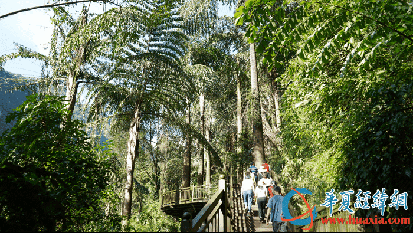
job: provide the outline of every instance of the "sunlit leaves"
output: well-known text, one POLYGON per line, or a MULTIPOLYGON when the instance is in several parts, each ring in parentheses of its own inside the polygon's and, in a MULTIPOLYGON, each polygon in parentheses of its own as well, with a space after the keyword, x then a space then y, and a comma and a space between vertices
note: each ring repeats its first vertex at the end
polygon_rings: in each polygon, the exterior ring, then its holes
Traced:
MULTIPOLYGON (((342 68, 344 71, 347 65, 351 62, 357 52, 369 48, 372 52, 373 56, 378 44, 377 35, 384 37, 395 32, 394 38, 401 37, 404 39, 412 39, 399 33, 406 31, 407 25, 405 22, 401 23, 400 19, 406 19, 405 15, 411 10, 411 5, 399 3, 395 5, 403 5, 403 7, 386 7, 390 5, 385 5, 385 10, 392 11, 387 15, 400 15, 395 22, 390 21, 386 19, 384 14, 379 14, 379 18, 375 18, 374 14, 378 14, 377 5, 369 2, 358 2, 348 6, 343 3, 337 2, 307 2, 299 6, 295 6, 295 10, 289 11, 288 6, 284 4, 277 7, 271 2, 263 2, 255 1, 238 10, 236 15, 238 22, 252 19, 253 23, 248 30, 249 42, 258 42, 262 38, 275 42, 270 45, 277 51, 285 49, 300 49, 295 46, 301 46, 301 50, 308 54, 313 53, 314 49, 318 47, 325 47, 318 61, 314 64, 323 63, 322 58, 329 59, 332 51, 326 50, 327 44, 346 47, 352 47, 356 50, 350 50, 343 61, 342 68), (272 34, 266 32, 267 28, 265 27, 258 28, 252 25, 262 25, 267 24, 260 18, 251 16, 259 10, 261 13, 263 8, 266 15, 274 15, 273 20, 280 26, 277 28, 271 27, 272 34), (363 47, 354 43, 369 32, 376 32, 376 36, 366 37, 363 39, 363 47), (308 35, 305 43, 302 43, 303 35, 308 35), (321 7, 324 3, 327 7, 321 7), (402 28, 399 32, 396 28, 402 28), (354 9, 350 7, 359 7, 354 9), (392 25, 401 25, 401 27, 392 25), (353 36, 357 34, 357 38, 353 36)), ((271 62, 267 56, 266 63, 272 64, 276 56, 272 56, 271 62)), ((366 61, 372 57, 360 57, 366 61)), ((366 53, 358 53, 358 56, 364 56, 366 53)), ((327 66, 321 66, 321 71, 327 66)), ((269 49, 267 45, 264 50, 269 49)), ((301 59, 305 55, 301 55, 301 59)))

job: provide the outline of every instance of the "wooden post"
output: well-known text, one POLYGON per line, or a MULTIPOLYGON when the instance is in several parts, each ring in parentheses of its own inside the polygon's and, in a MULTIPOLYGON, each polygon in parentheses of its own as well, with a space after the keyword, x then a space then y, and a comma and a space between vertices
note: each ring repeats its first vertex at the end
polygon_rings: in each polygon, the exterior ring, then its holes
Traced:
POLYGON ((181 226, 181 232, 191 232, 192 230, 192 217, 190 213, 188 212, 184 212, 182 219, 181 226))
MULTIPOLYGON (((234 208, 233 199, 234 199, 233 195, 234 177, 233 171, 234 173, 234 165, 231 166, 230 179, 230 183, 229 192, 227 196, 227 200, 229 201, 227 204, 227 209, 228 207, 231 211, 231 215, 234 216, 235 213, 234 208)), ((227 218, 227 226, 228 226, 226 231, 232 231, 231 222, 231 220, 228 216, 227 218)), ((235 222, 234 223, 235 225, 235 222)))
POLYGON ((232 199, 230 198, 232 198, 233 184, 234 186, 233 177, 233 166, 231 166, 230 169, 231 170, 230 173, 230 182, 229 193, 228 198, 232 199))
POLYGON ((159 194, 160 193, 159 195, 160 207, 162 207, 164 202, 163 199, 164 198, 163 194, 163 190, 160 190, 159 194))
POLYGON ((223 206, 222 210, 224 214, 224 231, 226 232, 230 232, 231 230, 230 222, 231 222, 230 218, 229 217, 228 212, 230 209, 229 203, 228 200, 228 193, 226 190, 225 195, 223 195, 222 203, 223 201, 223 206))
POLYGON ((175 201, 175 205, 178 205, 179 203, 179 199, 180 199, 179 195, 180 196, 179 188, 179 184, 177 182, 176 186, 176 190, 175 201))
POLYGON ((227 227, 226 228, 227 223, 226 212, 226 204, 225 197, 227 194, 227 193, 224 176, 222 175, 221 174, 218 184, 218 189, 220 190, 224 190, 224 194, 222 199, 221 200, 221 208, 219 209, 218 216, 219 214, 218 225, 219 229, 217 230, 220 232, 225 232, 227 227))

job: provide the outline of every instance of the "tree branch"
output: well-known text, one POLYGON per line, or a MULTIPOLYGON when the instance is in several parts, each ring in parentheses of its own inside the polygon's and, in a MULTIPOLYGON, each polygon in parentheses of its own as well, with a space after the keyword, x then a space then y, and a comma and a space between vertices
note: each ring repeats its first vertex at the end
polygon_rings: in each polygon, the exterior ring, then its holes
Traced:
POLYGON ((2 15, 0 15, 0 19, 13 15, 23 12, 37 9, 54 7, 59 6, 65 5, 69 5, 81 3, 88 2, 109 2, 109 0, 77 0, 79 1, 70 2, 58 3, 42 5, 43 6, 36 6, 34 7, 21 9, 16 11, 12 12, 2 15))
POLYGON ((76 80, 77 84, 94 84, 97 82, 93 82, 89 80, 77 80, 77 82, 76 80))

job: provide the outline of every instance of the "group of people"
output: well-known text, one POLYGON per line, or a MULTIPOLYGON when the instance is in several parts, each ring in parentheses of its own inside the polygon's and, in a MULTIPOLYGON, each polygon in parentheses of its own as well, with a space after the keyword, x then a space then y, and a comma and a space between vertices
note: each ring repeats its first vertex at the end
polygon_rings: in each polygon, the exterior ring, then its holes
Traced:
POLYGON ((251 207, 255 198, 258 206, 258 214, 261 222, 268 224, 272 222, 274 232, 278 232, 281 228, 283 223, 281 220, 282 212, 282 204, 283 196, 281 193, 281 189, 274 180, 272 180, 270 173, 270 168, 268 164, 264 161, 259 170, 252 162, 242 182, 241 192, 243 195, 245 209, 249 217, 251 214, 251 207), (267 213, 264 212, 267 206, 267 213))

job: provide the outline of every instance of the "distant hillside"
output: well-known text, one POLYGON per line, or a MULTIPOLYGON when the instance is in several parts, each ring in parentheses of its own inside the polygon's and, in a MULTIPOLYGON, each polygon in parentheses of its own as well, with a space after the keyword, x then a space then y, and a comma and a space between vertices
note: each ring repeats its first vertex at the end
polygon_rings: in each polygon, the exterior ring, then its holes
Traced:
MULTIPOLYGON (((12 122, 6 125, 6 118, 7 114, 20 105, 26 100, 26 96, 30 95, 29 91, 17 91, 12 89, 18 83, 14 81, 23 76, 4 71, 0 71, 0 135, 7 129, 11 128, 15 122, 12 122)), ((74 110, 73 119, 77 119, 82 120, 84 123, 86 120, 79 108, 82 104, 77 103, 74 110)), ((108 129, 106 125, 104 131, 99 133, 101 134, 96 135, 97 132, 87 132, 89 136, 96 137, 100 137, 100 143, 106 142, 105 132, 107 135, 108 129)), ((88 107, 86 110, 86 116, 88 111, 88 107)))
POLYGON ((20 105, 26 100, 26 96, 30 95, 28 91, 17 91, 15 90, 11 91, 17 83, 9 78, 17 79, 17 78, 22 76, 5 71, 0 71, 0 136, 6 129, 10 129, 15 122, 8 123, 7 125, 5 121, 7 114, 20 105))

